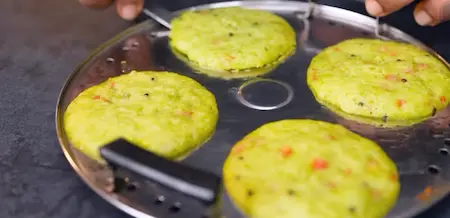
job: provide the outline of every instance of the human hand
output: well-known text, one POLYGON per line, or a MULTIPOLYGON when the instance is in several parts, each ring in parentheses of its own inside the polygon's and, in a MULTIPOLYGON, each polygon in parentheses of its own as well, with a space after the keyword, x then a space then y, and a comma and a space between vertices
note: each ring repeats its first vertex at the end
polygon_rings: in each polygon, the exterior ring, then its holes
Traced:
MULTIPOLYGON (((414 16, 417 23, 422 26, 434 26, 445 21, 450 20, 450 0, 421 0, 418 4, 414 10, 414 16)), ((369 14, 373 16, 384 16, 396 11, 406 6, 415 0, 366 0, 366 8, 369 14)))
POLYGON ((116 9, 119 15, 120 16, 124 19, 128 20, 132 20, 137 17, 142 10, 144 4, 144 0, 90 0, 79 0, 80 3, 85 6, 90 8, 97 9, 103 9, 108 7, 114 4, 116 5, 116 9))

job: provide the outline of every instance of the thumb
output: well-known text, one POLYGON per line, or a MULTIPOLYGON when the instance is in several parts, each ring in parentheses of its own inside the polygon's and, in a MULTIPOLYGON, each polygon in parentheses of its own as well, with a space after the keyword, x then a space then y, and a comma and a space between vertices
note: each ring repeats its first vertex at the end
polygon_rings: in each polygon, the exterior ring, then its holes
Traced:
POLYGON ((417 23, 422 26, 434 26, 440 23, 445 21, 450 20, 450 0, 422 0, 416 7, 414 11, 414 16, 417 23))
POLYGON ((369 14, 373 16, 384 16, 399 10, 414 1, 415 0, 366 0, 365 3, 366 9, 369 14))
POLYGON ((144 1, 145 0, 117 0, 116 5, 118 13, 123 19, 128 20, 132 20, 136 18, 142 10, 143 9, 144 1))

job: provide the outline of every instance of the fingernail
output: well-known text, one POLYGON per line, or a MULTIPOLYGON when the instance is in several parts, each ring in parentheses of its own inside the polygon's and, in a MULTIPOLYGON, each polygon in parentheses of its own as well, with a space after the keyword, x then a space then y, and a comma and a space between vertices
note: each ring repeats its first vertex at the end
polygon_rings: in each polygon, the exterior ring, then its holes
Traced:
POLYGON ((135 18, 137 14, 137 7, 134 5, 124 5, 121 10, 121 14, 122 18, 127 20, 131 20, 135 18))
POLYGON ((366 8, 367 12, 373 16, 377 16, 383 13, 383 9, 381 5, 375 0, 367 0, 366 3, 366 8))
POLYGON ((423 10, 419 10, 415 15, 415 19, 418 24, 422 26, 426 26, 431 24, 433 20, 431 16, 425 11, 423 10))

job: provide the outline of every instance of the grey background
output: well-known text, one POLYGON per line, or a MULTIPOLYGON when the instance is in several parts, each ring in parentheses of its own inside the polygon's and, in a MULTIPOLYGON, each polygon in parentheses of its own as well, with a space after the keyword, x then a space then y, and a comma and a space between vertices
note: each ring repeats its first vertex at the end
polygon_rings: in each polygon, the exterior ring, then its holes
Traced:
MULTIPOLYGON (((126 215, 109 205, 87 188, 72 170, 62 154, 55 135, 54 118, 54 110, 58 93, 64 81, 79 62, 97 46, 132 24, 119 19, 114 10, 99 12, 86 9, 80 6, 76 0, 1 0, 0 5, 0 213, 0 218, 55 218, 59 217, 94 218, 126 218, 126 215)), ((435 49, 448 60, 450 60, 450 24, 434 28, 420 28, 412 21, 411 8, 408 8, 388 18, 387 22, 417 37, 435 49)), ((450 199, 447 199, 420 217, 446 218, 450 216, 450 199)), ((213 1, 199 0, 159 0, 163 5, 172 10, 213 1)), ((355 1, 324 0, 319 2, 336 5, 364 13, 362 4, 355 1)))

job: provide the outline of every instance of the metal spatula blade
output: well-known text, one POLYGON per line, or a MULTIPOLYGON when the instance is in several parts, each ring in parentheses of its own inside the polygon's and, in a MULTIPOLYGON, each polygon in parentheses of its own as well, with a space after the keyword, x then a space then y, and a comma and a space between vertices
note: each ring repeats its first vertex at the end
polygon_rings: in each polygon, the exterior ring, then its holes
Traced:
POLYGON ((233 207, 232 202, 224 195, 221 177, 208 172, 197 169, 175 162, 171 161, 140 148, 123 139, 119 139, 104 146, 100 149, 101 156, 105 159, 112 170, 114 178, 112 179, 114 187, 111 191, 122 194, 126 194, 136 202, 141 202, 141 205, 151 204, 152 214, 156 214, 158 217, 171 218, 208 218, 231 217, 244 217, 240 214, 224 214, 223 211, 234 211, 232 210, 220 210, 224 207, 233 207))

